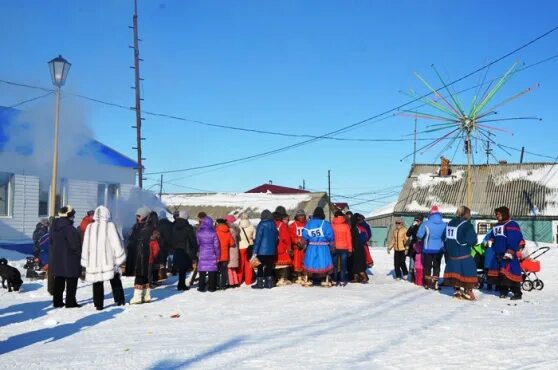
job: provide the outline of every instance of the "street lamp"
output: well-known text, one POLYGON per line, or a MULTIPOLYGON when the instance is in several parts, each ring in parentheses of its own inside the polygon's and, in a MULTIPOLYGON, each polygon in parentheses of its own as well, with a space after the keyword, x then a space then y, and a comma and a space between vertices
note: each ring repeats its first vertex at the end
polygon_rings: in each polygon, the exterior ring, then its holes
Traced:
POLYGON ((58 134, 59 122, 60 100, 60 92, 61 88, 64 84, 70 68, 71 64, 60 55, 48 62, 53 84, 56 86, 56 103, 54 127, 53 159, 52 166, 52 174, 50 192, 50 201, 49 216, 55 217, 56 213, 56 197, 57 177, 58 155, 58 134))

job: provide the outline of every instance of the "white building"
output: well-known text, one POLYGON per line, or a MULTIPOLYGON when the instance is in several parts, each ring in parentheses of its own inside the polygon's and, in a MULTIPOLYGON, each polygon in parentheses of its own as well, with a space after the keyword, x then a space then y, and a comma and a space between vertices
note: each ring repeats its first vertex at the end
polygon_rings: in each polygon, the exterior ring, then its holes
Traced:
MULTIPOLYGON (((30 137, 34 128, 16 123, 20 112, 13 109, 0 107, 0 241, 5 243, 29 241, 38 221, 48 216, 49 202, 49 190, 52 152, 39 145, 32 138, 26 139, 28 129, 30 137), (18 136, 16 145, 13 136, 18 136)), ((83 142, 79 144, 78 150, 67 158, 60 158, 56 203, 58 209, 60 205, 71 204, 76 211, 77 223, 88 210, 94 209, 101 204, 109 206, 116 203, 119 197, 128 196, 134 187, 137 163, 129 158, 95 140, 82 138, 83 142)), ((45 141, 52 141, 49 136, 45 141)))

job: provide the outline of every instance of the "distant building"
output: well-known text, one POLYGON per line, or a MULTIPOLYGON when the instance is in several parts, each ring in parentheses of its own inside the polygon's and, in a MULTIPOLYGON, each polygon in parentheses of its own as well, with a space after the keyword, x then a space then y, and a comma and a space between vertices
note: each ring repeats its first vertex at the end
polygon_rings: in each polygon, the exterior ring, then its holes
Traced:
MULTIPOLYGON (((526 239, 541 242, 558 243, 558 164, 548 163, 499 163, 495 164, 473 166, 473 202, 471 206, 474 226, 479 236, 484 236, 496 222, 493 209, 504 205, 509 208, 512 216, 520 225, 526 239)), ((402 218, 408 227, 412 222, 415 215, 420 214, 427 215, 432 205, 437 205, 446 220, 454 216, 457 207, 466 203, 466 165, 452 165, 447 176, 442 175, 440 166, 419 164, 412 167, 396 202, 382 212, 374 212, 368 216, 367 220, 376 232, 385 234, 387 239, 390 234, 396 217, 402 218)))
POLYGON ((270 180, 269 183, 258 186, 252 189, 246 191, 245 193, 260 193, 283 194, 299 194, 310 193, 309 191, 302 189, 288 187, 275 185, 270 180))
MULTIPOLYGON (((136 162, 111 148, 95 140, 87 140, 75 156, 59 169, 59 180, 56 199, 49 199, 51 161, 52 153, 44 153, 34 146, 32 140, 26 141, 27 130, 32 130, 29 125, 14 125, 20 112, 13 109, 0 107, 0 190, 0 242, 29 241, 37 223, 42 218, 48 217, 49 203, 55 201, 57 206, 71 204, 76 211, 77 224, 88 210, 95 209, 99 204, 109 205, 121 196, 129 194, 134 187, 136 174, 136 162), (21 137, 16 148, 7 147, 12 144, 10 134, 21 137), (36 162, 39 157, 45 165, 37 166, 36 162), (14 129, 22 131, 14 133, 14 129)), ((60 146, 68 144, 61 141, 60 146)), ((51 136, 43 139, 52 140, 51 136)))
POLYGON ((337 211, 341 211, 345 213, 349 211, 350 209, 349 204, 345 202, 332 202, 332 209, 334 212, 337 211))
POLYGON ((190 218, 195 220, 199 212, 204 212, 214 219, 223 217, 227 215, 231 214, 237 217, 242 213, 246 213, 250 219, 259 219, 261 213, 265 208, 273 212, 277 206, 283 205, 292 218, 298 209, 304 209, 307 215, 311 215, 315 208, 319 206, 326 208, 327 204, 327 196, 325 192, 308 192, 292 194, 274 194, 269 193, 185 193, 163 194, 161 200, 171 212, 184 210, 188 211, 190 218))

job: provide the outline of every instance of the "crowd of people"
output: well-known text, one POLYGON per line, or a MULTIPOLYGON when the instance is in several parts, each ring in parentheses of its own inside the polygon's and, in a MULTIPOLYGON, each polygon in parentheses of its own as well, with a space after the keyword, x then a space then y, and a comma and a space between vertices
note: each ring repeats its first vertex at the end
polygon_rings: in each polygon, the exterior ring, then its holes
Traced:
MULTIPOLYGON (((65 205, 51 224, 41 222, 37 227, 36 256, 39 255, 45 235, 50 234, 49 266, 50 286, 54 307, 79 307, 76 297, 77 283, 80 276, 92 284, 93 303, 98 310, 103 310, 104 282, 110 282, 116 306, 126 304, 120 274, 134 278, 134 292, 130 305, 151 302, 151 289, 159 285, 170 274, 177 275, 177 290, 188 291, 198 280, 197 291, 206 292, 237 288, 244 284, 255 289, 267 289, 295 284, 303 286, 344 287, 350 282, 366 284, 369 280, 366 270, 374 265, 368 244, 371 237, 371 228, 360 214, 336 212, 331 222, 327 221, 323 208, 317 207, 308 218, 304 210, 297 210, 292 221, 283 206, 279 206, 272 212, 267 209, 261 212, 259 221, 255 227, 244 213, 238 221, 232 214, 214 220, 201 211, 193 227, 186 211, 175 212, 170 221, 165 210, 158 214, 147 207, 137 209, 135 223, 124 239, 119 233, 108 208, 101 206, 87 213, 78 227, 74 227, 75 210, 65 205), (193 272, 187 282, 187 272, 193 272)), ((402 219, 397 219, 387 251, 394 251, 394 279, 409 280, 427 289, 438 290, 444 285, 453 287, 456 299, 476 300, 473 290, 478 284, 477 266, 471 254, 471 248, 478 244, 469 208, 461 205, 452 221, 444 222, 438 208, 433 206, 426 220, 419 214, 407 230, 402 219), (445 257, 445 270, 441 276, 441 262, 445 257)), ((482 246, 489 251, 484 272, 490 285, 497 287, 502 299, 513 293, 511 299, 521 299, 521 271, 516 253, 525 245, 518 224, 510 219, 509 210, 504 206, 495 210, 498 223, 485 237, 482 246)))
POLYGON ((521 286, 522 276, 518 254, 525 245, 519 225, 511 219, 509 208, 501 207, 495 209, 496 224, 484 238, 479 246, 476 232, 471 222, 471 210, 465 206, 459 206, 455 215, 448 223, 444 222, 437 206, 433 206, 425 222, 423 215, 417 215, 411 227, 406 229, 401 219, 397 219, 388 251, 394 250, 394 274, 396 279, 407 279, 427 289, 439 290, 441 276, 444 286, 454 287, 454 297, 469 300, 476 300, 473 289, 479 285, 479 274, 486 280, 488 289, 497 288, 500 298, 507 298, 512 292, 511 300, 518 300, 522 298, 521 286), (473 260, 472 247, 477 247, 486 251, 483 259, 473 260), (445 259, 445 270, 440 277, 442 259, 445 259), (409 269, 406 264, 407 256, 409 260, 409 269))

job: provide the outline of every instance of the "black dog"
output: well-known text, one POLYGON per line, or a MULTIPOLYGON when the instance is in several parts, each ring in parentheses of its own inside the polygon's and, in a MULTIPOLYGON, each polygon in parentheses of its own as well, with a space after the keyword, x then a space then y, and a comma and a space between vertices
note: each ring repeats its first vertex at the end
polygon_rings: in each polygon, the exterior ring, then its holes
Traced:
POLYGON ((21 280, 21 275, 17 268, 8 265, 8 261, 4 258, 0 258, 0 275, 2 279, 2 288, 6 288, 5 281, 9 282, 7 287, 8 292, 12 292, 12 287, 14 291, 18 291, 23 283, 22 278, 21 280))

